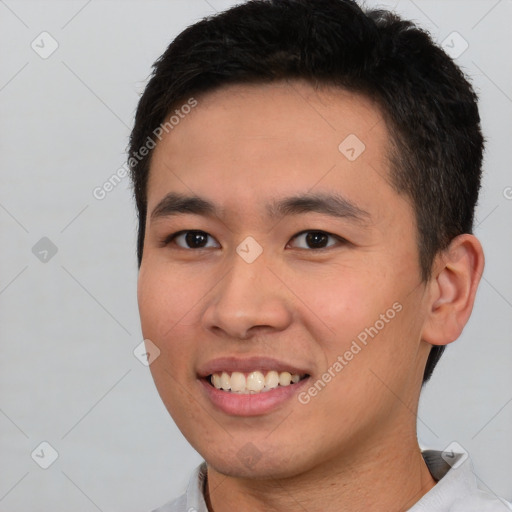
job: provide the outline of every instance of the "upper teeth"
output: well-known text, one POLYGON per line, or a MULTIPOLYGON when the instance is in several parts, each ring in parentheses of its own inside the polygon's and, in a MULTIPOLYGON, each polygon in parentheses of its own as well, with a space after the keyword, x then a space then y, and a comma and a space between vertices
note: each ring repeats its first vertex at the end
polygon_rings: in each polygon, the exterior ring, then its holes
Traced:
POLYGON ((260 371, 254 371, 246 375, 240 372, 233 372, 231 373, 225 372, 212 374, 211 378, 211 382, 216 388, 243 394, 256 393, 268 391, 279 386, 286 386, 298 382, 302 377, 298 374, 294 374, 287 372, 268 371, 266 375, 260 371))

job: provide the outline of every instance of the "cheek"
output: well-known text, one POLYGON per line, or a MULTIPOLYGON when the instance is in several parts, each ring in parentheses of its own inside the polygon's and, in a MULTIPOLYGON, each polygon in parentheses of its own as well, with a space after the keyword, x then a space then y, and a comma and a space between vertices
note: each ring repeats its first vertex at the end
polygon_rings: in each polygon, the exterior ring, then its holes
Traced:
POLYGON ((169 266, 148 258, 141 267, 138 280, 138 301, 143 337, 152 341, 160 351, 160 355, 150 364, 150 370, 156 386, 162 400, 172 417, 180 424, 188 417, 198 419, 199 412, 187 398, 189 394, 183 392, 183 383, 189 381, 195 377, 190 365, 194 349, 186 332, 193 320, 194 308, 202 295, 199 290, 194 288, 194 280, 185 278, 183 274, 169 266))
POLYGON ((178 269, 173 267, 169 264, 163 265, 149 258, 141 267, 138 280, 138 301, 143 333, 145 337, 152 338, 162 343, 172 334, 175 329, 182 325, 188 325, 194 322, 195 307, 198 303, 202 295, 202 290, 197 281, 178 269))
POLYGON ((372 271, 383 266, 375 264, 360 268, 355 264, 338 266, 325 273, 302 273, 300 279, 295 278, 294 292, 305 302, 303 322, 321 347, 323 372, 330 370, 337 376, 343 374, 344 378, 337 378, 333 389, 357 382, 362 385, 359 391, 352 391, 354 400, 361 398, 359 394, 369 386, 374 394, 375 376, 369 372, 370 367, 376 374, 391 378, 402 362, 410 367, 413 362, 418 333, 411 326, 415 326, 414 308, 405 307, 413 298, 404 291, 405 283, 392 273, 372 271))
POLYGON ((190 326, 198 322, 197 314, 198 310, 197 306, 204 292, 198 289, 195 279, 185 279, 182 272, 170 269, 168 265, 160 265, 150 260, 141 267, 138 282, 138 298, 141 326, 144 339, 149 339, 157 346, 160 351, 158 358, 149 366, 159 393, 171 413, 171 407, 181 401, 176 382, 187 381, 192 378, 192 371, 190 365, 195 347, 190 342, 190 326))
POLYGON ((332 358, 332 352, 340 353, 363 329, 377 320, 382 309, 386 310, 392 303, 388 304, 383 286, 378 281, 378 276, 372 276, 369 268, 362 268, 355 265, 344 264, 332 266, 327 271, 317 272, 302 272, 290 277, 290 281, 294 283, 293 292, 305 306, 300 308, 304 313, 304 323, 309 324, 309 329, 317 332, 315 338, 323 344, 325 349, 332 358), (383 294, 377 293, 380 289, 383 294))

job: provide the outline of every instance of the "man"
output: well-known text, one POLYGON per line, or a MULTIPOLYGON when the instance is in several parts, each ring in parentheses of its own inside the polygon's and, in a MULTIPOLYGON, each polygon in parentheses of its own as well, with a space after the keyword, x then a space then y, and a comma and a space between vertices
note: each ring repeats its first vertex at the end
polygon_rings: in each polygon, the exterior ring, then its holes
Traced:
POLYGON ((253 0, 195 24, 178 36, 159 60, 139 104, 130 143, 130 164, 139 216, 139 309, 153 376, 161 398, 181 431, 206 461, 193 474, 186 494, 158 511, 367 511, 509 511, 507 503, 480 491, 465 455, 452 453, 453 462, 438 451, 420 452, 416 434, 416 415, 421 387, 429 378, 445 346, 459 336, 470 315, 484 263, 482 247, 471 231, 480 182, 483 142, 475 93, 459 69, 426 33, 386 11, 364 11, 351 0, 253 0))

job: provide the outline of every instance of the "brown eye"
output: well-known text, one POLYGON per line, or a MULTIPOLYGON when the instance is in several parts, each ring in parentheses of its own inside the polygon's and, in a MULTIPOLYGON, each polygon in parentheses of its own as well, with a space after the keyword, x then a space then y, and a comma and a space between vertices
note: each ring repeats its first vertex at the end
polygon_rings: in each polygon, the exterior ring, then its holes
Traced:
POLYGON ((301 249, 322 249, 330 247, 333 245, 335 245, 337 240, 340 241, 339 237, 330 234, 322 231, 305 231, 295 236, 292 240, 300 242, 295 246, 301 249))
POLYGON ((218 247, 218 244, 215 242, 209 242, 209 238, 213 241, 214 239, 207 233, 203 231, 193 230, 187 231, 182 231, 172 236, 169 242, 173 241, 180 247, 186 249, 199 249, 213 247, 218 247))
POLYGON ((322 248, 327 246, 329 236, 324 233, 320 232, 310 232, 306 234, 306 243, 309 247, 316 248, 322 248))

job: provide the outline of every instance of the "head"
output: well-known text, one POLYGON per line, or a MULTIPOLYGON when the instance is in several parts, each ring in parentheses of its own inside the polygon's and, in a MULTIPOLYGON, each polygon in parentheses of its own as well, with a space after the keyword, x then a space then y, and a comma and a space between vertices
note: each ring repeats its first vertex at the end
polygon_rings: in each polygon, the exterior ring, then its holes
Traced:
MULTIPOLYGON (((130 142, 130 165, 138 211, 139 302, 144 335, 159 347, 161 355, 151 366, 158 389, 171 413, 194 446, 205 444, 205 404, 190 406, 187 387, 215 358, 245 355, 284 359, 293 351, 291 367, 310 371, 309 385, 330 372, 329 385, 294 415, 307 426, 307 407, 316 407, 317 416, 327 415, 340 391, 358 389, 341 407, 354 411, 345 424, 345 439, 360 434, 378 417, 384 424, 393 406, 386 399, 370 413, 364 411, 366 397, 383 397, 383 380, 393 389, 417 389, 429 379, 446 344, 458 337, 470 313, 484 258, 471 232, 480 183, 483 146, 476 95, 461 71, 423 30, 381 9, 364 11, 351 0, 254 0, 201 21, 182 32, 156 62, 152 76, 139 103, 130 142), (343 215, 332 215, 335 204, 325 197, 334 192, 343 215), (257 256, 250 263, 242 258, 244 250, 257 256), (291 236, 307 229, 310 235, 301 235, 289 246, 291 236), (345 354, 351 358, 344 364, 334 355, 345 354), (171 237, 182 230, 196 231, 171 237), (317 247, 325 252, 309 255, 317 247), (197 429, 189 427, 193 416, 197 429), (332 368, 337 360, 343 369, 332 368)), ((227 438, 265 424, 267 415, 250 424, 210 412, 210 419, 227 438)), ((312 454, 332 449, 311 440, 312 454)), ((275 447, 269 440, 260 447, 270 454, 275 447)))

